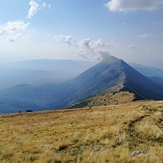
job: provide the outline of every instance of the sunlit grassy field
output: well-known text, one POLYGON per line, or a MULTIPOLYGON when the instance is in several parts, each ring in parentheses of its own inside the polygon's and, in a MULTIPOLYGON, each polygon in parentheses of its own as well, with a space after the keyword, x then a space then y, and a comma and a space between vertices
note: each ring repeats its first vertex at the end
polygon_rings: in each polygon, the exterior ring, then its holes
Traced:
POLYGON ((0 115, 0 163, 26 163, 30 162, 39 163, 67 163, 72 162, 76 163, 80 162, 87 163, 130 163, 134 162, 141 163, 163 163, 163 102, 145 101, 140 101, 138 102, 134 102, 118 105, 111 105, 88 108, 54 111, 50 111, 30 113, 23 113, 0 115), (143 150, 144 154, 138 156, 133 158, 131 157, 131 153, 137 150, 143 150))

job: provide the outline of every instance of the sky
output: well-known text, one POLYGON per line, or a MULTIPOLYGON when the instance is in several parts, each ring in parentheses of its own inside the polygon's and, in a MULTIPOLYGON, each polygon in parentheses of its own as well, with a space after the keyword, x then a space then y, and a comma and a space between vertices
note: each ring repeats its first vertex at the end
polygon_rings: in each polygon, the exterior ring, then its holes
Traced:
POLYGON ((27 0, 23 1, 17 0, 0 0, 0 62, 7 62, 37 59, 69 59, 78 60, 99 61, 106 58, 107 56, 112 55, 128 62, 138 63, 158 67, 162 65, 163 57, 163 0, 27 0))

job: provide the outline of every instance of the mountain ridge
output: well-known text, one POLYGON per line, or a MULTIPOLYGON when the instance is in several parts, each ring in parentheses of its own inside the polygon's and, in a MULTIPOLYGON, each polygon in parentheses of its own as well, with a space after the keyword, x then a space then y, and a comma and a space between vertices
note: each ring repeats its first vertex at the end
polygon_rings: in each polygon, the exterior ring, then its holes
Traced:
POLYGON ((163 69, 155 67, 154 67, 143 65, 138 64, 134 63, 129 63, 129 65, 138 71, 145 76, 146 76, 151 79, 158 83, 159 84, 163 85, 163 69))
POLYGON ((150 99, 157 100, 163 99, 163 87, 150 79, 146 77, 134 69, 125 62, 112 56, 111 56, 106 59, 95 65, 82 73, 73 79, 59 84, 45 84, 37 86, 29 85, 21 85, 0 93, 0 98, 7 98, 16 100, 20 100, 30 102, 48 109, 58 109, 66 107, 81 100, 95 96, 105 92, 109 93, 121 91, 127 91, 135 94, 135 99, 140 100, 150 99))

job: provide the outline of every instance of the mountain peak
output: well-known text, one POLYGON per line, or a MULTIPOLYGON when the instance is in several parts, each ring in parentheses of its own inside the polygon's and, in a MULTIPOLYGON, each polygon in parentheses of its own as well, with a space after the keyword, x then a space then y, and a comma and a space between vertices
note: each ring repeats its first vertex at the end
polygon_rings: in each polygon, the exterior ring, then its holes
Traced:
POLYGON ((135 99, 152 99, 156 100, 163 99, 163 87, 155 83, 134 69, 122 60, 112 56, 111 56, 90 68, 75 78, 67 82, 60 84, 51 84, 41 85, 36 87, 34 86, 30 89, 26 86, 19 87, 14 89, 11 89, 6 92, 2 94, 1 98, 12 99, 30 102, 40 106, 47 107, 47 109, 58 109, 88 98, 105 93, 118 92, 123 91, 127 91, 134 94, 135 99))
POLYGON ((110 56, 106 58, 101 61, 100 63, 105 63, 109 64, 119 61, 121 61, 121 59, 119 59, 113 56, 110 56))
POLYGON ((76 94, 77 97, 81 95, 82 95, 83 98, 97 94, 101 92, 112 91, 112 92, 117 91, 128 91, 135 94, 136 98, 139 99, 162 99, 163 97, 163 87, 159 85, 158 85, 134 69, 125 62, 122 60, 112 56, 110 56, 96 65, 92 67, 83 73, 73 80, 76 84, 78 88, 76 94))

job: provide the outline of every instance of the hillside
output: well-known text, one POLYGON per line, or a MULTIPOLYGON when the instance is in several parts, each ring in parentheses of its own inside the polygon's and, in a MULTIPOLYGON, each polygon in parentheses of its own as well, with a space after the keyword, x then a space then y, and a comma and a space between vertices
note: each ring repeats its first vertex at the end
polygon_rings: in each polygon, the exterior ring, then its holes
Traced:
POLYGON ((163 69, 154 67, 147 66, 134 63, 129 63, 129 65, 133 67, 135 69, 141 73, 146 76, 152 77, 153 76, 162 76, 163 72, 163 69))
POLYGON ((154 101, 138 101, 130 103, 118 105, 113 105, 93 107, 90 111, 90 108, 53 111, 38 112, 32 113, 21 113, 4 115, 0 115, 0 141, 0 162, 12 162, 16 163, 21 162, 33 162, 38 163, 40 162, 45 163, 50 162, 59 163, 66 162, 89 163, 87 162, 96 163, 106 163, 110 162, 112 163, 116 162, 121 163, 155 163, 153 162, 161 163, 163 159, 163 153, 162 155, 163 148, 162 144, 163 140, 163 131, 162 127, 163 123, 163 101, 156 102, 154 101), (134 156, 133 156, 132 152, 139 150, 142 151, 134 156))
POLYGON ((161 84, 163 83, 163 69, 159 68, 151 67, 143 65, 133 63, 129 63, 130 67, 131 66, 138 71, 144 75, 152 79, 161 84))
POLYGON ((10 99, 24 101, 36 104, 47 109, 59 109, 88 98, 106 93, 107 94, 115 92, 126 91, 134 94, 136 100, 140 99, 151 99, 158 100, 163 99, 163 86, 156 83, 143 75, 131 67, 126 63, 122 60, 118 59, 114 57, 108 57, 108 58, 90 68, 75 78, 66 82, 58 84, 45 84, 36 86, 30 85, 19 85, 15 87, 0 92, 0 99, 10 99))
POLYGON ((101 106, 112 105, 116 105, 123 104, 131 102, 135 100, 135 95, 132 93, 128 92, 124 92, 120 91, 121 92, 112 93, 108 92, 110 93, 104 93, 97 95, 94 96, 80 101, 71 105, 70 105, 66 108, 82 108, 87 107, 91 108, 95 106, 101 106))
POLYGON ((122 60, 118 59, 114 57, 109 57, 103 61, 84 72, 80 75, 71 81, 76 86, 77 90, 75 94, 76 101, 78 101, 83 98, 84 98, 104 92, 128 91, 135 94, 136 99, 163 99, 163 87, 143 75, 134 69, 125 62, 122 60))
POLYGON ((163 99, 163 86, 146 77, 131 67, 126 63, 123 61, 122 60, 125 74, 125 79, 123 91, 129 91, 135 94, 136 98, 139 99, 149 99, 158 100, 163 99))
POLYGON ((77 77, 71 81, 71 84, 75 86, 76 88, 74 95, 75 102, 88 97, 99 93, 102 91, 107 90, 110 92, 117 91, 121 88, 124 81, 125 75, 122 69, 121 60, 118 59, 114 57, 110 57, 107 59, 97 64, 81 74, 77 77), (114 89, 110 89, 113 88, 114 86, 114 89))

